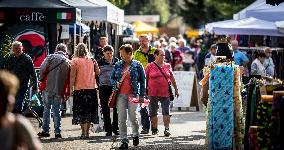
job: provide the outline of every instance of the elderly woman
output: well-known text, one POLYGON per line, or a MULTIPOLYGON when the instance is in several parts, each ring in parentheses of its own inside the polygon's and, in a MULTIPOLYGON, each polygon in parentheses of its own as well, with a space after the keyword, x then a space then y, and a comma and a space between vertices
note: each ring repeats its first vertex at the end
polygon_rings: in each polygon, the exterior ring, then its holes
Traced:
POLYGON ((70 85, 70 90, 73 95, 73 117, 72 124, 80 124, 82 130, 81 139, 89 138, 89 131, 91 122, 95 123, 97 114, 96 114, 98 106, 97 92, 95 88, 97 87, 96 83, 95 76, 99 74, 100 72, 98 65, 96 61, 93 62, 88 53, 87 46, 83 43, 79 43, 76 48, 74 57, 71 62, 70 85))
POLYGON ((27 149, 34 150, 41 149, 41 144, 37 137, 36 136, 33 127, 29 121, 25 118, 23 116, 17 115, 12 114, 11 111, 13 110, 13 106, 15 102, 15 96, 17 91, 19 87, 19 81, 16 76, 10 73, 4 71, 0 71, 0 107, 0 145, 1 149, 5 150, 20 149, 27 149))
POLYGON ((264 65, 263 66, 266 57, 265 53, 261 52, 260 53, 256 53, 256 57, 258 57, 252 62, 251 67, 251 75, 256 76, 254 75, 262 76, 266 76, 266 73, 264 65))
POLYGON ((159 107, 158 102, 160 102, 161 103, 163 119, 164 124, 165 128, 164 135, 168 137, 169 136, 171 135, 169 131, 170 115, 170 95, 168 86, 169 82, 171 82, 175 90, 175 95, 179 97, 179 94, 175 79, 172 72, 171 65, 167 63, 163 62, 165 61, 165 52, 162 50, 157 49, 154 53, 155 59, 155 61, 147 65, 146 70, 146 75, 148 95, 150 99, 150 104, 149 109, 150 111, 149 116, 151 117, 152 127, 152 134, 155 135, 159 132, 158 131, 157 127, 158 123, 157 112, 159 107))
POLYGON ((272 54, 272 50, 268 47, 266 48, 265 49, 265 53, 266 57, 264 63, 263 62, 266 72, 266 74, 269 76, 274 77, 275 70, 275 66, 272 57, 271 59, 272 54))
POLYGON ((116 107, 118 112, 119 128, 120 138, 122 143, 119 149, 128 149, 127 125, 127 113, 128 111, 129 120, 132 124, 133 138, 133 145, 136 146, 139 144, 139 134, 138 129, 139 129, 137 113, 136 111, 138 104, 133 103, 129 101, 129 97, 135 97, 140 99, 141 101, 144 100, 145 88, 145 75, 144 70, 142 65, 139 61, 133 60, 133 53, 132 55, 133 50, 132 46, 128 44, 121 46, 119 50, 120 54, 122 60, 116 63, 112 72, 111 79, 114 86, 114 90, 118 90, 117 101, 116 107), (123 78, 123 81, 120 80, 123 78))

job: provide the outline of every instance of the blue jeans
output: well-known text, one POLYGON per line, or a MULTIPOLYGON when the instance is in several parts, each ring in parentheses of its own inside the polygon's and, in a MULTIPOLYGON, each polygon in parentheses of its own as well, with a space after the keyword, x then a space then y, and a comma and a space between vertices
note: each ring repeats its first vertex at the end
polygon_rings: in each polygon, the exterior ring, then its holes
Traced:
POLYGON ((49 128, 50 120, 50 111, 52 106, 53 117, 55 132, 56 133, 60 133, 61 131, 60 126, 61 128, 61 122, 60 109, 62 96, 52 95, 45 91, 43 91, 43 102, 44 106, 43 119, 43 125, 42 127, 44 132, 49 132, 50 126, 49 128))
POLYGON ((21 87, 17 93, 15 99, 16 100, 13 112, 15 113, 19 113, 21 114, 23 110, 23 108, 25 97, 26 92, 27 94, 28 87, 21 87))
POLYGON ((147 107, 142 108, 142 106, 140 111, 141 117, 141 121, 143 131, 144 130, 149 130, 150 128, 150 121, 148 113, 147 107))

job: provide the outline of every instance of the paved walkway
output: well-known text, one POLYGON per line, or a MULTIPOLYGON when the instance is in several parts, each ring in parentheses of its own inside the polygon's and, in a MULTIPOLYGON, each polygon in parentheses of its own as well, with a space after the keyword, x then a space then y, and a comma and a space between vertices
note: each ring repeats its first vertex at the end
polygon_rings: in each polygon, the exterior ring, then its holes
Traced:
MULTIPOLYGON (((205 142, 205 122, 205 113, 192 111, 188 112, 184 111, 177 111, 172 113, 170 130, 172 135, 169 137, 164 137, 163 133, 164 129, 161 115, 159 115, 159 134, 154 136, 150 134, 146 135, 141 135, 140 140, 140 144, 136 147, 134 147, 131 139, 129 145, 129 149, 150 150, 154 149, 161 150, 161 149, 166 150, 178 149, 191 150, 201 150, 206 149, 205 142)), ((91 133, 89 140, 82 140, 78 137, 80 137, 81 130, 79 125, 77 126, 71 124, 72 116, 63 117, 62 132, 63 139, 54 139, 54 134, 52 133, 50 138, 42 138, 43 148, 45 150, 57 150, 84 149, 103 150, 114 149, 118 149, 120 143, 118 137, 105 137, 105 132, 95 133, 91 133)), ((37 132, 41 131, 40 130, 36 121, 32 118, 30 118, 35 127, 37 132)), ((131 128, 129 127, 127 132, 131 133, 131 128)), ((53 122, 51 125, 51 131, 53 131, 53 122)))

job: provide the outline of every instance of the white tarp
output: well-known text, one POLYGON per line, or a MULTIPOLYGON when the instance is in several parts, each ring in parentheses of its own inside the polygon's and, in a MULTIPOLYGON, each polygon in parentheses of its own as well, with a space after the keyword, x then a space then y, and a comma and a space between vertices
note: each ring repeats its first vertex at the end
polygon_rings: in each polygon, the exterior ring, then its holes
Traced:
POLYGON ((237 13, 233 15, 233 19, 236 20, 247 18, 246 13, 248 10, 252 10, 258 8, 258 7, 262 7, 266 5, 267 5, 266 2, 266 0, 256 0, 256 1, 247 7, 243 9, 237 13))
POLYGON ((256 0, 256 1, 247 7, 237 13, 233 15, 234 20, 244 19, 249 17, 253 17, 258 19, 270 21, 279 21, 284 20, 284 3, 279 4, 281 5, 275 6, 268 4, 266 4, 266 0, 256 0))
POLYGON ((269 5, 268 7, 264 7, 258 8, 252 10, 248 10, 246 13, 247 16, 256 18, 269 21, 280 21, 284 20, 284 3, 279 4, 281 5, 275 6, 269 5))
POLYGON ((109 2, 105 0, 60 0, 63 2, 70 5, 78 8, 81 9, 82 15, 82 20, 85 21, 90 21, 94 20, 101 21, 105 21, 117 24, 121 24, 124 23, 124 10, 122 10, 115 6, 109 2))
POLYGON ((214 32, 216 34, 224 35, 228 34, 232 34, 251 35, 261 35, 280 36, 284 36, 284 34, 280 33, 277 28, 275 23, 250 17, 250 18, 243 19, 239 20, 231 21, 225 25, 224 23, 222 26, 213 27, 212 32, 214 32))
POLYGON ((235 21, 236 20, 224 20, 226 21, 221 21, 209 23, 205 25, 205 30, 211 33, 213 32, 213 28, 216 27, 221 27, 226 26, 231 23, 235 21))
POLYGON ((284 21, 276 21, 275 23, 279 31, 284 34, 284 21))

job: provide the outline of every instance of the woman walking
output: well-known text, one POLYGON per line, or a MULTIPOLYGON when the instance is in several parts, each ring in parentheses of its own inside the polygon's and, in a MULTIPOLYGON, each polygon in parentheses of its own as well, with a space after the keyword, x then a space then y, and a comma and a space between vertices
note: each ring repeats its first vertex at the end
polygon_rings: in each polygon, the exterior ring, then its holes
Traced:
POLYGON ((96 61, 93 62, 88 53, 87 46, 83 43, 79 43, 76 48, 75 52, 74 57, 71 62, 70 85, 71 90, 70 90, 73 95, 73 117, 72 124, 80 124, 82 130, 81 139, 89 138, 89 130, 92 121, 94 123, 96 120, 98 104, 96 87, 97 87, 96 83, 95 76, 99 74, 100 70, 96 61))
POLYGON ((147 88, 147 93, 149 97, 150 101, 149 110, 149 115, 151 119, 152 127, 152 134, 155 135, 158 133, 157 124, 158 123, 157 112, 159 107, 158 102, 160 102, 161 103, 163 119, 165 129, 163 134, 167 137, 171 135, 169 130, 170 116, 170 100, 169 85, 171 82, 175 90, 175 96, 179 97, 179 94, 175 79, 172 72, 171 65, 167 63, 165 63, 165 52, 162 50, 158 49, 154 51, 155 61, 147 65, 145 72, 146 72, 147 88))
POLYGON ((106 132, 106 136, 111 136, 113 131, 114 135, 119 135, 118 128, 118 120, 117 109, 113 107, 113 120, 111 124, 110 111, 110 109, 108 105, 108 101, 110 96, 111 95, 113 86, 111 84, 110 76, 115 63, 119 61, 117 57, 113 57, 113 47, 109 45, 106 45, 103 49, 103 58, 102 58, 98 61, 99 69, 100 67, 99 84, 99 92, 100 102, 102 109, 103 116, 104 122, 104 127, 106 132))
POLYGON ((127 125, 127 113, 128 111, 129 121, 132 123, 133 145, 136 146, 139 144, 139 135, 138 128, 139 130, 138 119, 136 109, 138 104, 136 104, 129 102, 129 97, 135 97, 141 99, 139 101, 144 100, 145 88, 145 75, 144 70, 142 65, 139 61, 133 60, 133 49, 131 45, 127 44, 121 46, 119 50, 120 54, 122 60, 116 63, 112 72, 111 78, 112 80, 112 85, 114 85, 114 90, 118 90, 117 101, 116 108, 117 106, 119 125, 119 130, 121 142, 122 143, 119 149, 128 149, 127 125), (120 81, 122 77, 123 81, 120 81))

